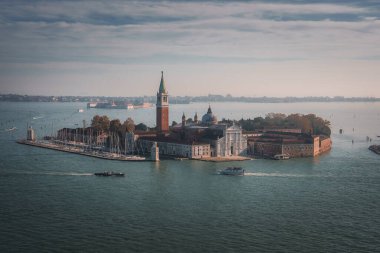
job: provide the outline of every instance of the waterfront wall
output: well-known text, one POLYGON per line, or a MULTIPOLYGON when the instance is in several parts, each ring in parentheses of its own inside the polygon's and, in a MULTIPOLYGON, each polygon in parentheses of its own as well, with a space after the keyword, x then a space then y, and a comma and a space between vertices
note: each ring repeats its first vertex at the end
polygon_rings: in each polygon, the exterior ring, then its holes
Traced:
POLYGON ((282 144, 276 143, 258 142, 254 142, 249 144, 249 149, 252 153, 249 154, 262 157, 272 157, 277 154, 281 154, 282 152, 282 144))
POLYGON ((286 145, 282 145, 283 147, 283 154, 286 154, 293 158, 298 157, 310 157, 315 156, 314 149, 314 144, 288 144, 286 145))
POLYGON ((332 143, 331 138, 325 138, 321 140, 320 141, 319 153, 323 153, 328 151, 331 150, 332 143))
POLYGON ((312 142, 313 143, 292 143, 288 144, 272 142, 259 142, 261 141, 250 142, 248 145, 248 150, 250 155, 258 156, 263 157, 272 157, 277 154, 288 154, 291 158, 302 157, 313 157, 330 150, 332 143, 330 138, 324 137, 314 136, 312 142))
POLYGON ((140 146, 144 149, 145 152, 150 152, 152 145, 156 142, 159 149, 160 155, 164 155, 176 157, 197 158, 206 158, 210 157, 211 153, 210 146, 209 144, 187 144, 167 142, 161 142, 142 139, 138 140, 140 146))

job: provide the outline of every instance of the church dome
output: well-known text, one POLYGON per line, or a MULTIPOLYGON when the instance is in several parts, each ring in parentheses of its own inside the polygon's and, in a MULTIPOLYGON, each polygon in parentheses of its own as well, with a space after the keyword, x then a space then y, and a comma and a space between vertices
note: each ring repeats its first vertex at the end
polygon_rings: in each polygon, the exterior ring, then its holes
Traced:
POLYGON ((210 105, 207 112, 207 113, 202 116, 202 124, 208 125, 213 124, 217 124, 217 119, 216 115, 213 114, 210 105))

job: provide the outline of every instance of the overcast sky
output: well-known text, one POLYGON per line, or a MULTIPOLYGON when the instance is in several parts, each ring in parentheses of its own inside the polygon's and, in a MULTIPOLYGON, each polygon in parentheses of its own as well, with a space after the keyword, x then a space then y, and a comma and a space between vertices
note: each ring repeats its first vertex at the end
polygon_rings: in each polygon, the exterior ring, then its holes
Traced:
POLYGON ((0 93, 11 93, 35 95, 90 95, 123 96, 155 95, 159 85, 161 70, 164 71, 166 85, 170 95, 185 95, 230 94, 234 96, 371 96, 380 97, 380 0, 338 1, 311 0, 249 1, 59 1, 1 0, 0 5, 0 93))

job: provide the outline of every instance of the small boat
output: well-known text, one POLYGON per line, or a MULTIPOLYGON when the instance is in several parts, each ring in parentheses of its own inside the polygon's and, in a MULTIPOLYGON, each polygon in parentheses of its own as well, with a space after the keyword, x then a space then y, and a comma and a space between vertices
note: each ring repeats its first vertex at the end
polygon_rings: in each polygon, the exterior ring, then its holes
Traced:
POLYGON ((220 172, 221 175, 228 175, 241 176, 239 175, 243 176, 245 171, 245 170, 240 167, 229 167, 221 171, 220 172))
POLYGON ((290 159, 290 156, 286 154, 277 154, 276 156, 275 154, 273 158, 276 160, 285 160, 290 159))
POLYGON ((6 132, 9 132, 14 131, 18 128, 14 127, 13 127, 11 128, 5 129, 6 132))
POLYGON ((84 109, 78 109, 78 113, 80 113, 84 112, 84 109))
POLYGON ((106 171, 102 172, 94 173, 95 176, 122 176, 126 175, 124 173, 109 171, 106 171))

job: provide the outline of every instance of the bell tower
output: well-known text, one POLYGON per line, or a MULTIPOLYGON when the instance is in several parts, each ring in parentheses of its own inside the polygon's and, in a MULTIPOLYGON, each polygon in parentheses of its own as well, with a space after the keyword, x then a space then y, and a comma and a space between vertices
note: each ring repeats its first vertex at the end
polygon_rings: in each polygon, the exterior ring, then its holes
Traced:
POLYGON ((163 71, 161 71, 161 80, 158 92, 157 92, 156 113, 156 120, 157 132, 160 133, 164 133, 169 131, 169 109, 168 94, 165 86, 163 74, 163 71))

